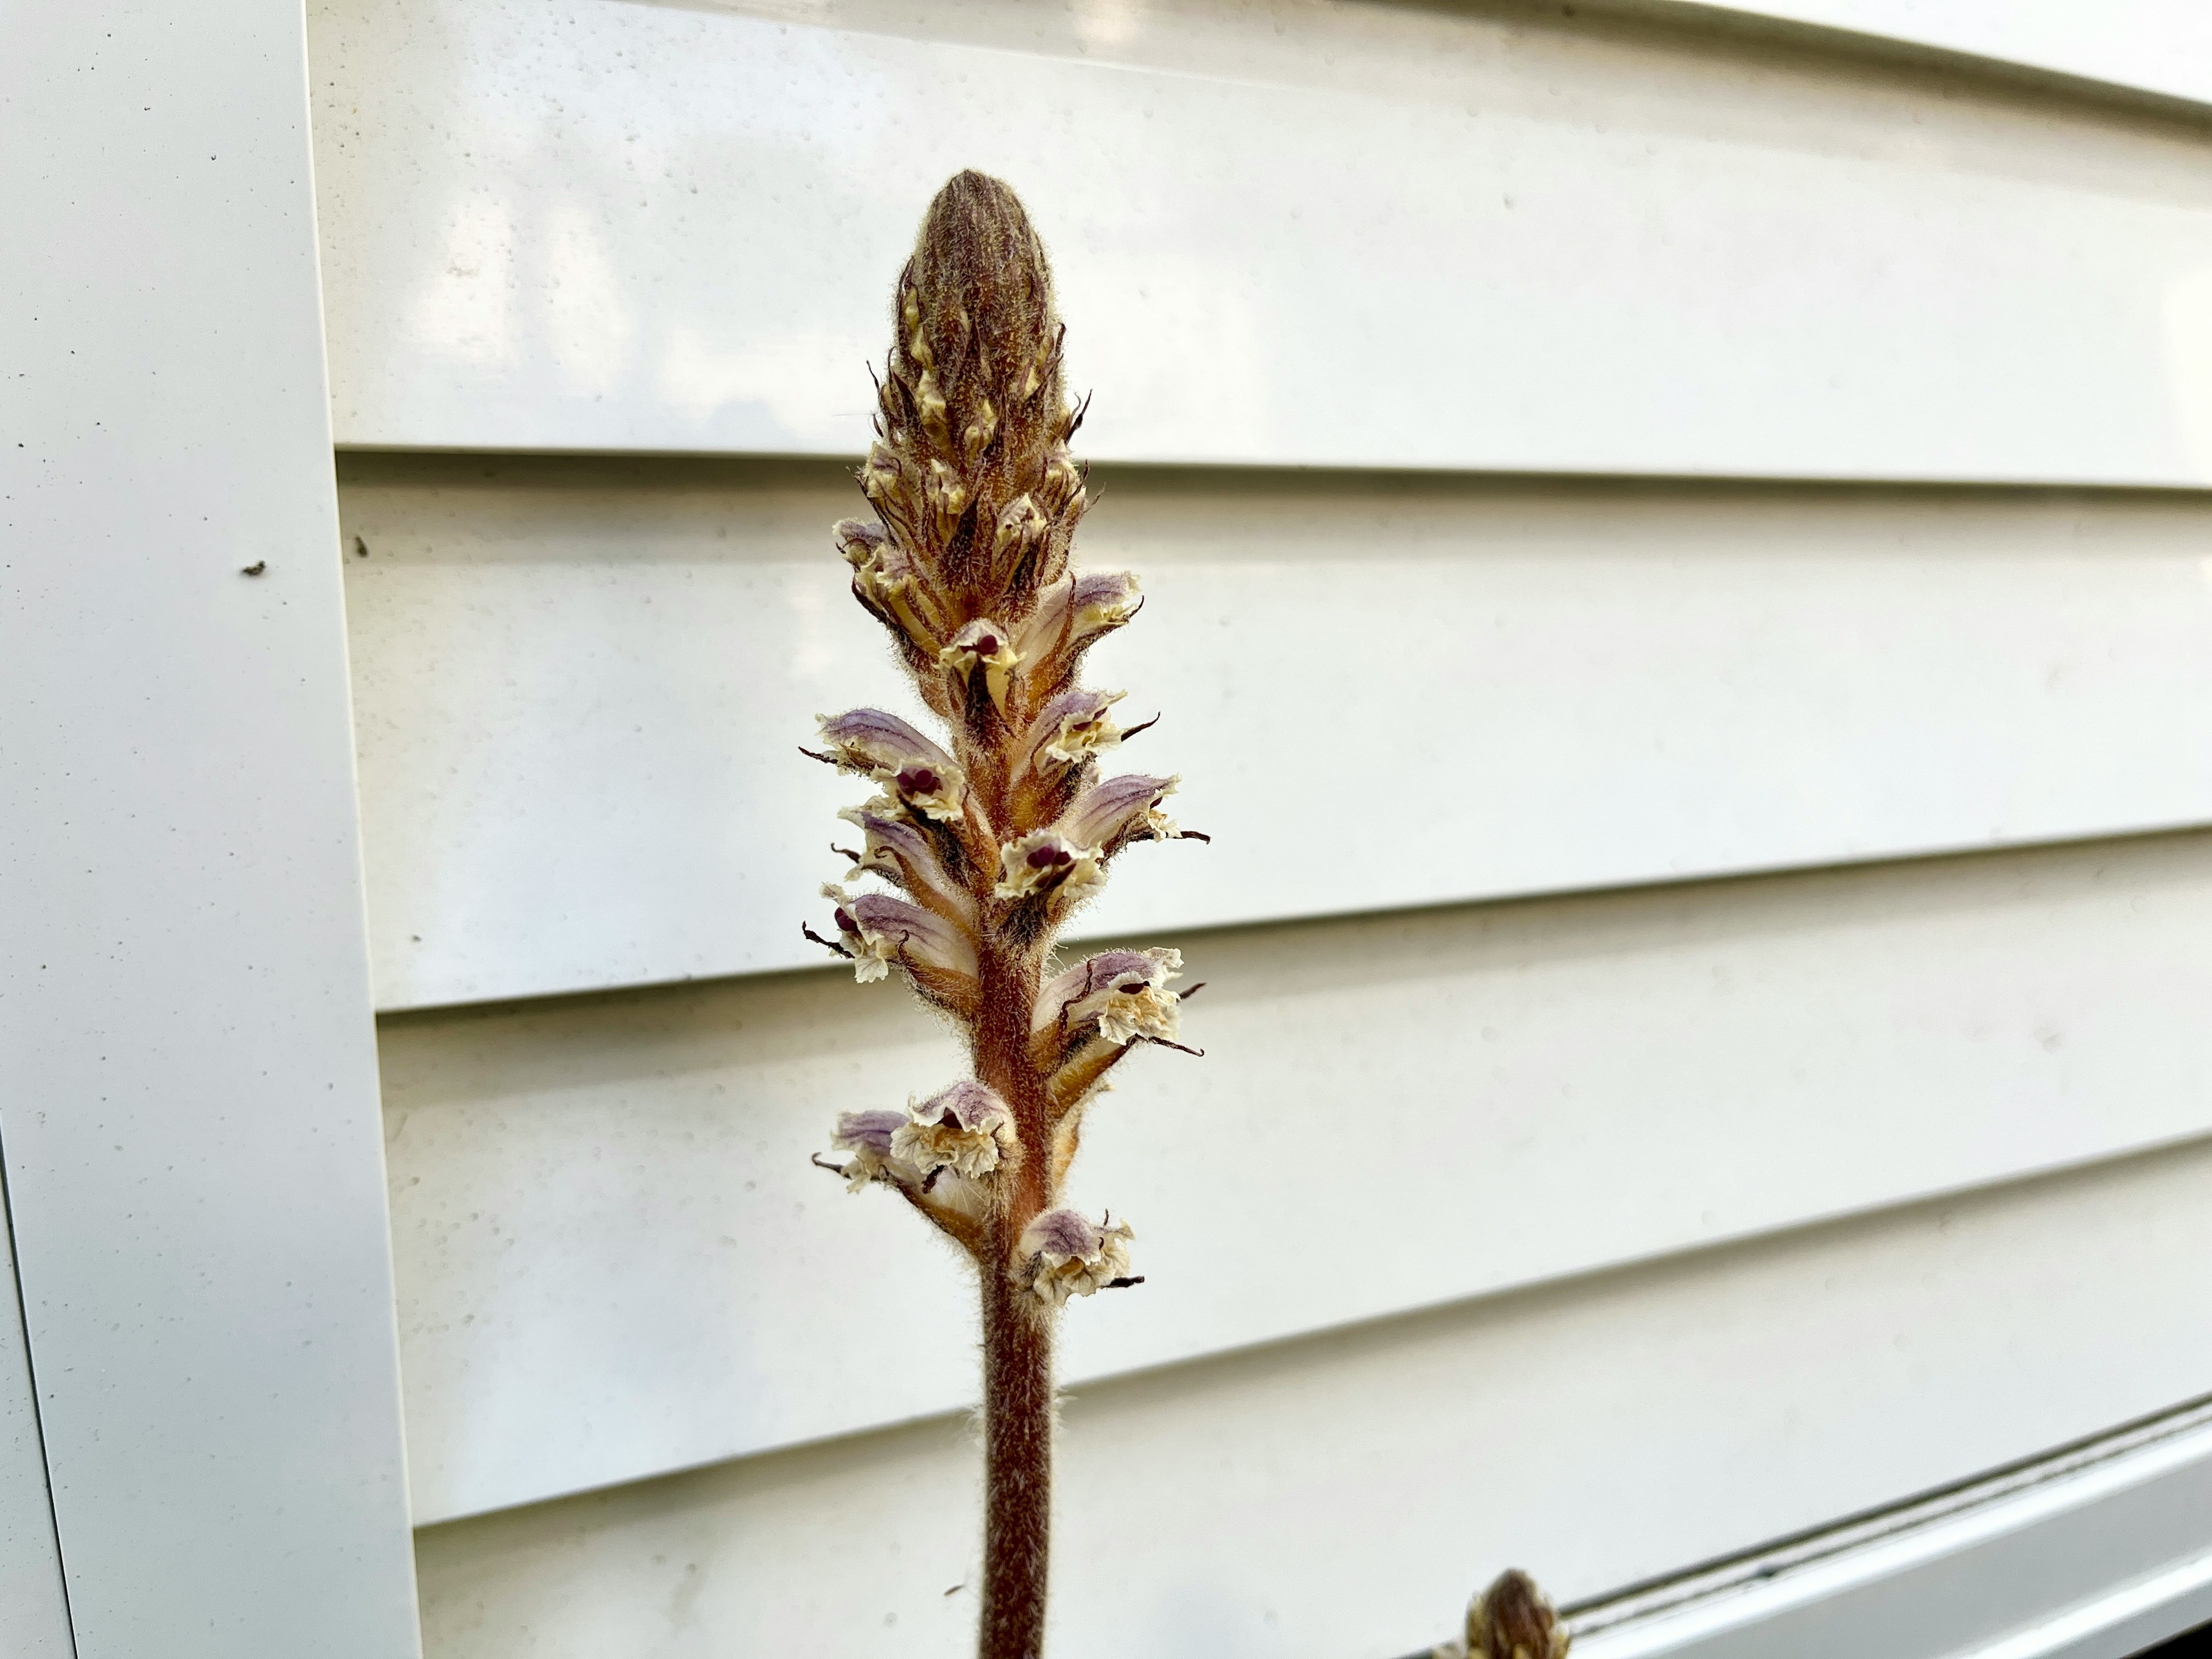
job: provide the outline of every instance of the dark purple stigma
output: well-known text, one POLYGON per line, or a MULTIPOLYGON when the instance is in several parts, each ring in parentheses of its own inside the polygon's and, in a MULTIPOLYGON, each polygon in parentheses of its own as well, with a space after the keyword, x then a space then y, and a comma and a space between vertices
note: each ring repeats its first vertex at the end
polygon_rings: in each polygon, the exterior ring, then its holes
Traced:
POLYGON ((901 790, 915 793, 931 793, 939 789, 942 781, 933 770, 925 766, 911 768, 898 774, 896 781, 901 790))
POLYGON ((986 634, 975 641, 973 648, 979 657, 988 657, 996 654, 1001 647, 996 636, 986 634))
POLYGON ((1055 847, 1046 846, 1035 848, 1027 857, 1027 864, 1033 869, 1045 869, 1069 864, 1073 861, 1073 855, 1062 849, 1055 847))
POLYGON ((1149 981, 1142 979, 1130 981, 1115 988, 1120 994, 1127 995, 1136 995, 1149 988, 1149 981))
POLYGON ((956 1110, 949 1106, 942 1109, 940 1121, 943 1125, 952 1128, 956 1131, 963 1131, 963 1126, 958 1118, 956 1110))

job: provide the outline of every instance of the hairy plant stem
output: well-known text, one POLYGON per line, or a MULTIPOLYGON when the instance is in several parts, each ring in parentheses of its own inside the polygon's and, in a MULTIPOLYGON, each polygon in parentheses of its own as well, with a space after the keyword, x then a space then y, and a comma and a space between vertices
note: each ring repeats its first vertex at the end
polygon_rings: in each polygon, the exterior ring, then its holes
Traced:
POLYGON ((1048 1571, 1054 1405, 1051 1316, 1007 1273, 986 1271, 981 1276, 986 1451, 986 1524, 979 1659, 1038 1659, 1042 1655, 1048 1571))
POLYGON ((1012 1273, 1021 1233, 1048 1201, 1051 1132, 1045 1084, 1030 1059, 1028 1036, 1041 974, 1035 951, 987 943, 981 957, 981 1012, 975 1030, 975 1074, 1000 1093, 1013 1114, 1021 1148, 981 1263, 986 1466, 985 1549, 979 1659, 1039 1659, 1042 1652, 1049 1554, 1051 1477, 1054 1408, 1052 1370, 1053 1316, 1012 1273))

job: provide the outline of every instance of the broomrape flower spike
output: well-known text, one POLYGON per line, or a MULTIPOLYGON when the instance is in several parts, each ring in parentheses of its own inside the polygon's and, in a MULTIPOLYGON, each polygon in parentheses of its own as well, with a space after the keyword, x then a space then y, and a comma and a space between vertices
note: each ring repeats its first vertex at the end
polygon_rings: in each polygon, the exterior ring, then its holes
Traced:
POLYGON ((827 885, 831 931, 805 930, 870 982, 898 973, 964 1032, 973 1074, 906 1107, 844 1114, 832 1135, 844 1163, 816 1158, 856 1188, 887 1186, 964 1250, 977 1266, 982 1310, 987 1500, 981 1659, 1038 1659, 1042 1651, 1054 1419, 1053 1335, 1069 1299, 1132 1285, 1127 1224, 1089 1219, 1061 1201, 1085 1115, 1115 1066, 1141 1044, 1180 1048, 1176 950, 1109 951, 1069 964, 1054 960, 1056 932, 1105 883, 1111 861, 1138 842, 1188 838, 1160 809, 1176 778, 1099 775, 1099 757, 1130 736, 1109 714, 1122 695, 1077 683, 1089 647, 1134 617, 1142 605, 1134 576, 1074 569, 1072 539, 1093 498, 1067 445, 1083 419, 1063 385, 1062 337, 1044 251, 1020 203, 1004 183, 969 171, 951 179, 932 203, 892 296, 893 342, 876 395, 875 440, 856 479, 874 514, 833 528, 857 601, 882 623, 938 732, 870 708, 822 717, 814 758, 870 780, 880 793, 842 815, 862 831, 846 880, 881 879, 894 893, 827 885))
POLYGON ((1432 1659, 1567 1659, 1571 1638, 1550 1602, 1526 1572, 1508 1569, 1468 1604, 1462 1638, 1432 1650, 1432 1659))

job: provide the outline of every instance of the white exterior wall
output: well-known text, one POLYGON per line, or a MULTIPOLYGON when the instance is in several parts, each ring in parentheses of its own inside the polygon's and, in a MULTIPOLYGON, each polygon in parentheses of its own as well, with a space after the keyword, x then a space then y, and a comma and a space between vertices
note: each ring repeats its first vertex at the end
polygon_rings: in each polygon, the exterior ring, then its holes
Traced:
MULTIPOLYGON (((1054 1651, 1088 1659, 1128 1654, 1401 1656, 1442 1637, 1469 1589, 1508 1559, 1535 1564, 1561 1595, 1583 1597, 1875 1506, 2201 1389, 2212 1354, 2203 1321, 2167 1321, 2212 1295, 2212 1158, 2197 1149, 1349 1329, 1079 1390, 1066 1413, 1054 1651)), ((419 1552, 428 1651, 579 1659, 607 1653, 957 1655, 972 1647, 972 1560, 979 1519, 973 1437, 955 1417, 792 1449, 429 1530, 419 1552)), ((1742 1659, 1851 1652, 1850 1626, 1805 1641, 1736 1650, 1742 1659)), ((2017 1581, 1967 1611, 2001 1623, 2042 1589, 2017 1581)), ((1874 1650, 1913 1658, 1945 1650, 1902 1643, 1874 1650)))
MULTIPOLYGON (((46 237, 27 295, 76 331, 27 337, 44 403, 9 511, 46 559, 11 565, 31 647, 0 757, 28 763, 5 890, 43 954, 10 958, 1 1121, 23 1330, 0 1301, 0 1617, 55 1653, 412 1652, 406 1505, 432 1659, 963 1652, 976 1536, 970 1292, 915 1224, 806 1167, 833 1116, 943 1079, 951 1046, 892 988, 857 989, 794 948, 848 790, 793 754, 816 712, 898 694, 833 552, 892 276, 932 189, 963 164, 1012 179, 1054 248, 1103 500, 1082 556, 1141 572, 1151 603, 1097 663, 1161 726, 1141 740, 1213 844, 1133 855, 1090 931, 1185 948, 1204 1060, 1143 1062, 1097 1115, 1078 1194, 1135 1221, 1146 1287, 1072 1310, 1055 1654, 1388 1659, 1446 1634, 1466 1594, 1510 1560, 1579 1604, 1899 1505, 2212 1396, 2212 83, 2186 1, 1443 6, 1294 0, 314 0, 297 15, 240 1, 181 47, 132 8, 40 27, 32 222, 77 232, 77 199, 131 202, 98 236, 46 237), (169 76, 191 81, 198 121, 113 142, 169 76), (183 169, 206 136, 252 173, 183 169), (174 403, 131 390, 149 363, 185 388, 174 403)), ((1878 1651, 1887 1659, 2110 1659, 2209 1608, 2204 1428, 1934 1534, 1675 1623, 1593 1615, 1592 1659, 1878 1651)))
POLYGON ((2212 510, 2194 490, 2212 461, 2212 149, 2193 116, 1666 9, 1589 18, 1376 6, 406 4, 322 6, 314 29, 337 421, 342 476, 410 1437, 429 1650, 450 1655, 961 1650, 974 1535, 973 1357, 961 1273, 885 1206, 847 1203, 804 1162, 834 1110, 894 1100, 954 1065, 942 1034, 897 1000, 810 969, 794 940, 839 786, 785 758, 814 711, 899 694, 822 542, 852 495, 834 460, 859 448, 885 284, 930 188, 963 163, 1012 178, 1054 245, 1104 496, 1085 556, 1141 571, 1152 604, 1100 665, 1167 721, 1145 741, 1215 846, 1130 863, 1091 930, 1185 945, 1207 1061, 1147 1066, 1100 1115, 1078 1184, 1139 1222, 1146 1289, 1071 1317, 1060 1651, 1382 1656, 1433 1639, 1472 1585, 1510 1557, 1580 1599, 1939 1487, 2212 1392, 2203 1244, 2212 888, 2212 510))
POLYGON ((2212 145, 2196 117, 2100 93, 1664 8, 1590 17, 1376 6, 319 4, 312 30, 340 483, 427 1649, 445 1656, 961 1652, 974 1611, 973 1346, 961 1273, 888 1206, 848 1200, 805 1162, 836 1110, 899 1099, 955 1065, 946 1038, 892 992, 856 990, 795 946, 842 787, 789 755, 816 711, 899 694, 823 535, 847 511, 888 282, 930 189, 963 163, 1011 177, 1054 246, 1103 494, 1085 556, 1141 571, 1152 603, 1099 664, 1160 726, 1145 763, 1186 775, 1180 815, 1218 840, 1129 861, 1091 932, 1182 945, 1209 991, 1189 1020, 1209 1059, 1145 1065, 1101 1112, 1077 1184, 1138 1224, 1146 1287, 1071 1315, 1059 1652, 1388 1656, 1443 1635, 1468 1589, 1510 1559, 1580 1601, 1972 1477, 2209 1394, 2212 838, 2212 145))

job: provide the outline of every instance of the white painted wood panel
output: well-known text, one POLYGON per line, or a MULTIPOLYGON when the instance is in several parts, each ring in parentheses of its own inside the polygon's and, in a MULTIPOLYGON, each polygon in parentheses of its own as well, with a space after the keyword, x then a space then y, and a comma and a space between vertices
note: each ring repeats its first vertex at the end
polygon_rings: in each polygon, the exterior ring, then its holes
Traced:
POLYGON ((313 15, 317 143, 337 439, 349 446, 857 453, 866 441, 866 360, 883 349, 887 289, 930 192, 960 166, 1001 171, 1026 194, 1057 254, 1077 383, 1097 388, 1089 453, 1114 459, 1685 474, 2193 484, 2212 480, 2212 150, 2192 123, 1926 70, 1617 20, 1383 3, 1036 7, 1010 0, 659 6, 588 0, 319 0, 313 15))
MULTIPOLYGON (((1075 1201, 1133 1222, 1145 1286, 1072 1310, 1065 1354, 1073 1377, 1121 1372, 2212 1132, 2212 836, 2200 836, 1185 938, 1192 978, 1209 982, 1185 1024, 1207 1057, 1139 1060, 1091 1117, 1075 1201)), ((951 1255, 880 1194, 852 1196, 808 1163, 836 1111, 892 1104, 958 1073, 951 1038, 891 988, 856 988, 835 970, 586 1000, 387 1019, 382 1031, 387 1133, 416 1515, 428 1522, 952 1407, 973 1394, 972 1290, 951 1255)))
POLYGON ((344 649, 314 235, 302 19, 296 0, 243 0, 191 9, 82 0, 1 9, 0 221, 9 228, 0 297, 7 331, 0 619, 0 1109, 15 1240, 79 1659, 402 1659, 417 1650, 344 649))
MULTIPOLYGON (((1091 565, 1139 570, 1150 597, 1141 621, 1099 650, 1096 677, 1164 722, 1113 758, 1186 779, 1177 816, 1217 839, 1132 854, 1088 928, 1151 930, 1573 889, 2212 821, 2212 505, 2197 498, 1538 484, 1107 470, 1084 549, 1091 565)), ((389 1009, 792 967, 821 959, 799 933, 819 883, 843 870, 834 811, 866 792, 801 758, 816 714, 904 696, 878 629, 851 600, 825 530, 858 496, 835 467, 352 457, 343 477, 349 607, 378 997, 389 1009)))
POLYGON ((2212 102, 2212 15, 2197 0, 1757 0, 1757 3, 1729 3, 1727 0, 1696 0, 1698 10, 1723 9, 1827 27, 1940 49, 2198 102, 2212 102))
MULTIPOLYGON (((1905 1498, 2159 1410, 2201 1391, 2212 1371, 2212 1320, 2197 1317, 2212 1301, 2212 1156, 2201 1147, 1082 1389, 1068 1408, 1060 1499, 1054 1651, 1072 1659, 1342 1659, 1405 1654, 1443 1635, 1468 1593, 1510 1559, 1576 1600, 1905 1498)), ((963 1653, 972 1640, 971 1565, 977 1529, 974 1444, 953 1419, 760 1458, 420 1534, 427 1649, 433 1659, 594 1659, 616 1650, 683 1659, 814 1652, 908 1658, 963 1653)))
POLYGON ((0 1630, 9 1659, 73 1659, 74 1653, 45 1457, 40 1435, 33 1380, 21 1315, 21 1303, 3 1194, 0 1192, 0 1630))
POLYGON ((2199 1405, 1945 1492, 1574 1612, 1570 1617, 1576 1654, 1584 1659, 1769 1659, 1781 1654, 1881 1653, 1887 1659, 2122 1659, 2212 1618, 2212 1409, 2199 1405))

